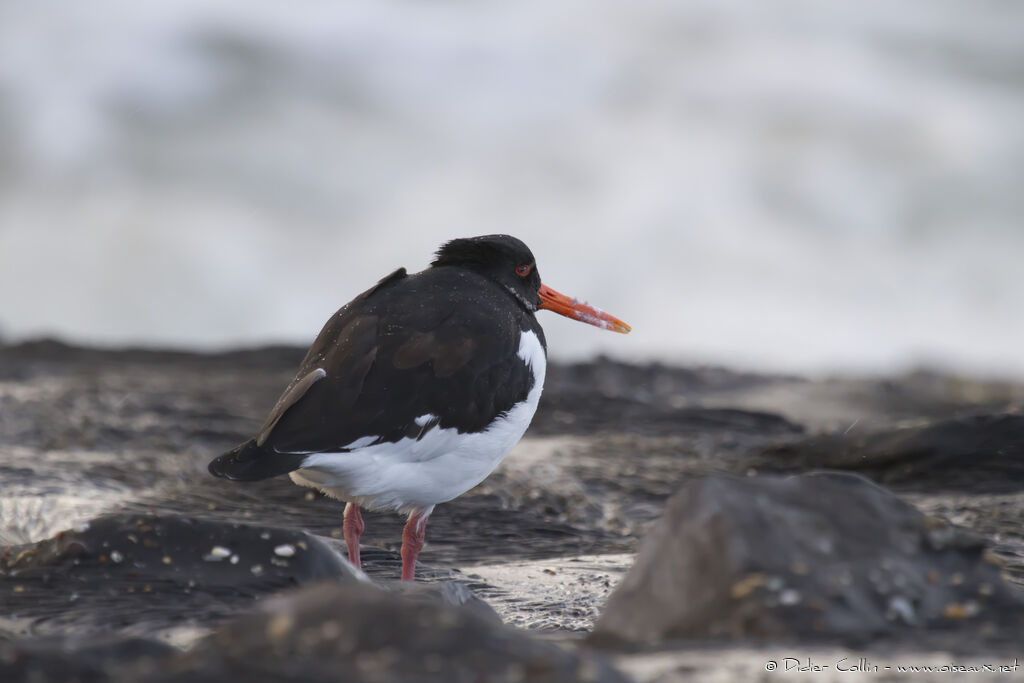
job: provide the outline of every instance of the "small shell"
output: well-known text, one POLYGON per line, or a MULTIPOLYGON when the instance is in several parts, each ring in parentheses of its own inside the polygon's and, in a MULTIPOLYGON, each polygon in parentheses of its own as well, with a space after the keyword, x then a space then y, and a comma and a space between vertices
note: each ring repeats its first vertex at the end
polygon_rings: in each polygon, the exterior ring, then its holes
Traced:
POLYGON ((204 561, 219 561, 231 556, 232 552, 230 549, 222 546, 214 546, 209 553, 203 556, 204 561))

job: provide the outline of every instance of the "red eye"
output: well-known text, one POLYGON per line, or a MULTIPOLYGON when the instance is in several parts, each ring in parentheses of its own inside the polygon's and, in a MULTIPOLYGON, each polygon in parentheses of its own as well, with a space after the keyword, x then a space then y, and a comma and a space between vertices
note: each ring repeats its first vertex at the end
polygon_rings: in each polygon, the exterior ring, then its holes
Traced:
POLYGON ((516 274, 521 277, 525 277, 529 275, 531 271, 531 266, 527 264, 518 266, 515 270, 516 274))

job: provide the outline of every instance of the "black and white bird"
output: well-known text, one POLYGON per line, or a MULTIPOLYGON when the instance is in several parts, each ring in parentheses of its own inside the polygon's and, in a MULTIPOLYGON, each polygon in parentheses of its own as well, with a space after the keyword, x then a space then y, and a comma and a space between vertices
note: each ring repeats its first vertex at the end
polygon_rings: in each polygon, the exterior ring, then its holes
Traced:
POLYGON ((240 481, 253 481, 288 473, 294 483, 315 488, 346 503, 342 527, 351 563, 360 567, 359 539, 364 527, 359 508, 396 511, 409 515, 402 537, 402 580, 413 580, 417 556, 424 543, 426 521, 436 505, 456 498, 485 479, 523 436, 536 410, 546 375, 546 340, 534 312, 543 308, 605 329, 627 333, 631 327, 612 316, 542 285, 533 254, 523 242, 505 234, 451 240, 442 246, 428 269, 410 276, 402 267, 340 309, 325 325, 256 437, 209 463, 212 475, 240 481))

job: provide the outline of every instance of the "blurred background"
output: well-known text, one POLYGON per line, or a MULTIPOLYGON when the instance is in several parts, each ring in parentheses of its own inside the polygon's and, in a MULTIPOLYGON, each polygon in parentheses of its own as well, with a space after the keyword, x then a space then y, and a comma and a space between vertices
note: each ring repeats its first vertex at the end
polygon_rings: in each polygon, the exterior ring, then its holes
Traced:
POLYGON ((926 365, 968 374, 1024 378, 1024 4, 992 0, 876 0, 840 5, 803 0, 590 0, 487 2, 179 0, 172 2, 0 0, 0 337, 9 342, 50 334, 74 343, 215 349, 273 342, 308 343, 332 311, 399 265, 421 270, 441 242, 453 237, 506 231, 528 242, 547 284, 609 310, 635 327, 625 338, 542 313, 552 358, 577 360, 594 354, 816 374, 892 372, 926 365))

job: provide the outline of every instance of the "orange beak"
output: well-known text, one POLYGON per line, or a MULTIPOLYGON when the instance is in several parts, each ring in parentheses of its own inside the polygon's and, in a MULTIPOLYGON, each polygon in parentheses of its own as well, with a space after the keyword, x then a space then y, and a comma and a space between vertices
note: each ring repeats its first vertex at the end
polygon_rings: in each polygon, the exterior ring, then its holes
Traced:
POLYGON ((560 293, 547 286, 542 284, 539 290, 541 301, 540 308, 550 310, 567 317, 605 329, 625 334, 631 332, 631 327, 620 320, 590 305, 560 293))

